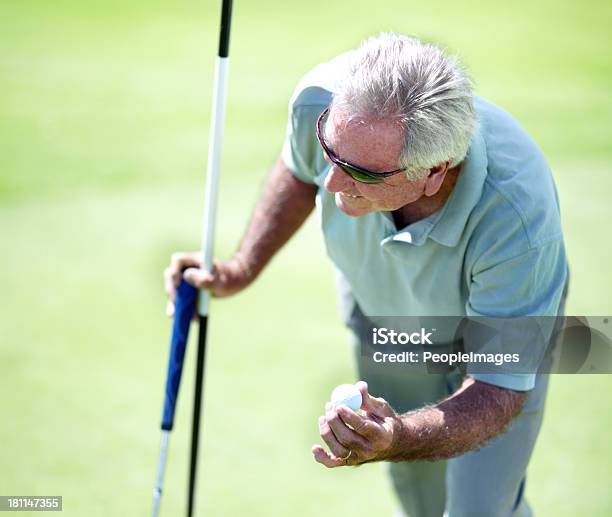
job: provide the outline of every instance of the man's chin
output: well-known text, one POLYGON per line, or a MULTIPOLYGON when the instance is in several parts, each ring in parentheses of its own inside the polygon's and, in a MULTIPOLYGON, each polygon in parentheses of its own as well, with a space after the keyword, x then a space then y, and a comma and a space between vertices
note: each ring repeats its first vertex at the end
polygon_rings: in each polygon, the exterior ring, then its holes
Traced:
POLYGON ((351 202, 344 199, 338 194, 336 194, 335 199, 335 203, 337 208, 345 214, 352 217, 357 217, 365 215, 372 211, 370 207, 357 206, 353 205, 351 202))

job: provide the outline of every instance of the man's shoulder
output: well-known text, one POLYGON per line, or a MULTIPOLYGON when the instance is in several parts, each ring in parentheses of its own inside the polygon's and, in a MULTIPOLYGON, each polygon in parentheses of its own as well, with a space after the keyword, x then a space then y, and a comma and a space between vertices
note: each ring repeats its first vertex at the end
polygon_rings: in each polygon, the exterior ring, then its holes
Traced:
POLYGON ((538 146, 512 115, 484 99, 476 97, 476 107, 479 115, 480 131, 485 147, 487 169, 485 182, 481 199, 473 215, 486 223, 487 233, 493 233, 495 239, 508 232, 515 234, 522 243, 517 247, 534 248, 552 240, 562 239, 559 202, 551 170, 542 152, 538 146), (511 230, 514 226, 516 231, 511 230))
POLYGON ((533 171, 545 175, 551 173, 543 153, 537 144, 522 125, 508 112, 496 105, 478 96, 475 96, 475 105, 478 116, 481 134, 486 147, 486 153, 490 176, 494 180, 503 181, 512 177, 515 181, 525 179, 519 175, 520 171, 533 171))

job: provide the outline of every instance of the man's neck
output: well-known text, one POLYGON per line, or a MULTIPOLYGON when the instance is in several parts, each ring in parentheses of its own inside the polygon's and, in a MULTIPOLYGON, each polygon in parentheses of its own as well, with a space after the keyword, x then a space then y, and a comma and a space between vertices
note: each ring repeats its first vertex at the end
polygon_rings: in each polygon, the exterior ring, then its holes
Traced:
POLYGON ((437 211, 446 203, 456 184, 461 168, 460 164, 448 170, 440 190, 434 196, 423 196, 418 200, 392 212, 393 218, 397 228, 400 229, 429 216, 437 211))

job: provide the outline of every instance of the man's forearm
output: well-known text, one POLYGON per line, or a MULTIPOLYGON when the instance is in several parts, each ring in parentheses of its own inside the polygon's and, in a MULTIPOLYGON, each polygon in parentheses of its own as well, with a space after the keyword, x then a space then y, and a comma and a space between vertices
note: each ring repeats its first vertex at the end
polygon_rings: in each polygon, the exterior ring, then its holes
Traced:
POLYGON ((388 459, 392 461, 432 461, 450 458, 482 446, 487 441, 505 430, 515 416, 520 412, 526 397, 526 393, 501 388, 467 378, 462 387, 448 398, 434 405, 405 414, 401 416, 402 426, 388 459))
POLYGON ((286 167, 279 157, 264 185, 262 192, 244 236, 234 257, 247 269, 252 282, 278 250, 287 242, 308 217, 315 205, 316 186, 307 184, 297 179, 286 167))

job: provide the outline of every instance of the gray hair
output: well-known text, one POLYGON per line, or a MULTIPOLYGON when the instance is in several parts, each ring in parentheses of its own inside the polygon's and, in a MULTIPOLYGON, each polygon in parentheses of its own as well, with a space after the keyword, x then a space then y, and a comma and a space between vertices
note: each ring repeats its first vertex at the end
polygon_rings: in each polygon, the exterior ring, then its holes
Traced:
POLYGON ((405 135, 405 146, 400 158, 400 167, 405 167, 408 179, 418 179, 424 176, 430 168, 450 159, 454 165, 461 162, 467 153, 471 138, 477 124, 473 101, 472 82, 466 70, 455 57, 446 55, 442 49, 414 38, 383 32, 380 36, 365 40, 358 49, 352 52, 347 74, 339 81, 334 93, 332 105, 340 108, 352 118, 391 118, 397 120, 405 135))

